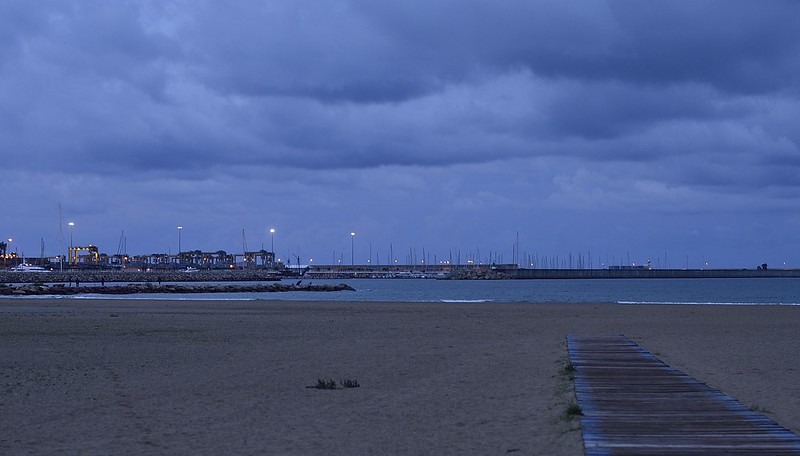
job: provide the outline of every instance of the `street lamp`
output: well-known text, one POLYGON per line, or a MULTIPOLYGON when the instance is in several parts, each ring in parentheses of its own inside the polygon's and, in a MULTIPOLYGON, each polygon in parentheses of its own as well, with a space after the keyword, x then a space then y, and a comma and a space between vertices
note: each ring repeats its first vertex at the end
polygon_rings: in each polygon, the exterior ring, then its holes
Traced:
POLYGON ((274 254, 274 233, 277 231, 273 228, 270 228, 269 233, 270 231, 271 237, 271 250, 274 254))
POLYGON ((181 263, 181 253, 182 249, 181 244, 181 234, 183 227, 184 226, 177 226, 178 234, 178 242, 179 246, 178 251, 178 263, 179 267, 181 263))
POLYGON ((271 246, 272 260, 273 265, 275 261, 274 239, 274 234, 276 230, 274 228, 270 228, 269 231, 271 235, 271 246))
POLYGON ((72 264, 73 250, 73 228, 76 224, 73 222, 68 222, 69 229, 70 233, 70 238, 69 259, 69 264, 72 264))
POLYGON ((356 233, 354 232, 352 232, 350 233, 351 237, 351 266, 355 265, 354 264, 354 238, 356 233))

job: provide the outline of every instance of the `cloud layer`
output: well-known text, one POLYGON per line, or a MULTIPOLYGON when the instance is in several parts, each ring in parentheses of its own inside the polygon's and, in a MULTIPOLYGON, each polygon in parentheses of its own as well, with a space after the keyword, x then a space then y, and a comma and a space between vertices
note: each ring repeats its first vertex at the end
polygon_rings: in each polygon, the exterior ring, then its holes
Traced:
POLYGON ((176 249, 174 225, 183 224, 190 248, 240 250, 245 229, 251 244, 264 242, 266 226, 280 226, 284 251, 332 258, 349 248, 349 231, 359 231, 359 256, 366 259, 368 243, 385 251, 389 243, 446 253, 455 249, 509 252, 518 231, 527 253, 634 251, 637 257, 672 255, 716 259, 720 266, 782 261, 797 257, 799 142, 796 120, 800 109, 800 34, 796 30, 800 7, 793 1, 648 4, 621 1, 599 2, 273 2, 151 1, 104 2, 96 1, 4 2, 0 9, 0 140, 7 188, 26 188, 9 199, 2 229, 36 255, 42 237, 53 255, 58 236, 57 205, 81 228, 82 239, 112 253, 122 230, 131 234, 130 254, 176 249))

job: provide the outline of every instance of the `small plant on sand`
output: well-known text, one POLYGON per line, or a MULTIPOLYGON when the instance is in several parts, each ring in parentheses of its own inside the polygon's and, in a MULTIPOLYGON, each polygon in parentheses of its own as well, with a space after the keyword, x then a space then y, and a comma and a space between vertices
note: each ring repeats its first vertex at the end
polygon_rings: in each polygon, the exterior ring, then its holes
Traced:
POLYGON ((567 362, 564 366, 563 370, 563 374, 567 376, 570 380, 574 380, 574 376, 576 371, 576 369, 575 365, 570 362, 567 362))
POLYGON ((341 386, 345 388, 355 388, 360 387, 360 385, 357 380, 348 378, 340 381, 341 386))
MULTIPOLYGON (((316 385, 312 386, 308 386, 305 388, 313 388, 318 389, 333 390, 338 388, 336 381, 332 379, 328 379, 318 378, 316 385)), ((345 379, 339 381, 339 385, 343 388, 356 388, 361 387, 357 380, 348 378, 345 379)))
POLYGON ((576 403, 572 403, 567 407, 566 414, 566 418, 570 420, 577 416, 581 416, 583 415, 581 407, 577 404, 576 403))
POLYGON ((318 379, 315 388, 318 389, 326 389, 331 390, 336 389, 336 382, 332 379, 326 380, 322 379, 318 379))

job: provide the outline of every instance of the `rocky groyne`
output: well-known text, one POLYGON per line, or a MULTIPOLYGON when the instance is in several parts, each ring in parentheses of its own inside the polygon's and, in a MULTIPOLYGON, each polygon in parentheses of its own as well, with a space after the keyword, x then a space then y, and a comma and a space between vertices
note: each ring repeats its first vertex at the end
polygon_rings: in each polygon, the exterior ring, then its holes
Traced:
POLYGON ((503 270, 495 270, 484 268, 472 268, 474 269, 469 269, 454 271, 442 278, 453 280, 503 280, 515 278, 513 270, 509 271, 503 270))
POLYGON ((224 269, 200 270, 189 272, 182 270, 128 270, 72 270, 41 272, 30 272, 0 271, 0 283, 55 283, 62 282, 66 284, 77 282, 89 283, 140 282, 144 283, 177 282, 251 282, 280 281, 281 277, 276 271, 266 270, 234 270, 224 269))
POLYGON ((304 291, 321 292, 348 291, 356 291, 347 284, 325 285, 279 284, 281 283, 244 285, 236 284, 174 284, 156 285, 149 283, 137 283, 135 284, 104 286, 66 286, 62 284, 47 285, 39 284, 28 284, 15 286, 9 285, 0 285, 0 295, 11 296, 29 296, 95 294, 123 295, 130 294, 156 293, 181 294, 208 293, 276 292, 304 291))

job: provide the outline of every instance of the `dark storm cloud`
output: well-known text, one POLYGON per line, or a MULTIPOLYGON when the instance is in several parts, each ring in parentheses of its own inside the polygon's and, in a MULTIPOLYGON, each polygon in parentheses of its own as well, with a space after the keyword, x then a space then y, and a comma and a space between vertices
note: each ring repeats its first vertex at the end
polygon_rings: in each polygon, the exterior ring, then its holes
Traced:
POLYGON ((194 45, 189 48, 193 68, 200 78, 222 93, 252 96, 300 96, 326 101, 380 102, 401 100, 415 97, 440 87, 437 73, 421 69, 414 48, 403 48, 405 43, 393 41, 359 12, 358 7, 345 3, 311 2, 302 4, 286 3, 240 3, 222 10, 209 3, 198 11, 193 22, 182 32, 190 36, 194 45))
MULTIPOLYGON (((796 94, 798 37, 791 26, 799 8, 788 1, 761 5, 717 3, 644 6, 633 2, 566 4, 561 2, 497 4, 493 2, 380 3, 370 2, 343 4, 240 6, 221 13, 204 9, 184 32, 192 37, 191 70, 216 93, 250 97, 273 128, 259 133, 265 145, 277 151, 272 157, 298 167, 364 167, 397 164, 442 165, 525 155, 572 153, 547 144, 575 136, 592 140, 622 137, 678 120, 757 122, 745 97, 761 94, 796 94), (497 112, 492 106, 507 107, 500 98, 485 97, 492 81, 510 74, 520 75, 516 89, 494 95, 517 98, 532 86, 539 89, 527 99, 517 100, 513 112, 497 112), (445 110, 425 124, 407 120, 433 107, 432 98, 460 107, 461 100, 480 100, 459 111, 445 110), (504 125, 499 146, 492 125, 504 125), (474 122, 471 129, 459 129, 466 119, 474 122), (293 98, 311 101, 298 109, 293 98)), ((650 152, 608 147, 603 159, 642 159, 650 152)), ((689 147, 669 152, 682 154, 696 152, 689 147)))
POLYGON ((277 4, 240 3, 223 11, 205 8, 187 33, 192 34, 194 55, 206 79, 221 90, 247 94, 283 94, 312 97, 325 101, 379 102, 400 101, 431 93, 446 85, 468 81, 480 73, 501 73, 523 68, 547 78, 570 78, 584 81, 611 80, 644 85, 704 84, 731 93, 763 93, 796 88, 798 38, 794 30, 799 8, 792 1, 763 3, 723 2, 648 4, 633 2, 509 2, 499 5, 495 2, 376 2, 277 4))
MULTIPOLYGON (((570 137, 599 142, 587 157, 626 160, 696 152, 689 142, 683 150, 631 150, 626 137, 662 130, 675 121, 758 123, 758 110, 747 97, 797 96, 798 34, 793 30, 799 7, 791 1, 758 5, 738 1, 646 5, 635 2, 466 2, 308 2, 239 2, 223 7, 213 2, 59 2, 38 4, 38 9, 17 2, 5 4, 3 85, 13 90, 3 95, 6 146, 28 155, 65 152, 88 161, 97 169, 172 169, 175 163, 287 166, 313 169, 399 165, 437 166, 527 156, 581 153, 582 148, 570 148, 570 137), (604 143, 619 138, 619 147, 604 143)), ((787 129, 771 132, 771 136, 788 136, 787 129)))
POLYGON ((722 119, 746 115, 748 108, 741 103, 727 99, 710 89, 697 85, 658 88, 652 87, 639 87, 611 82, 607 83, 574 83, 557 92, 547 106, 548 117, 545 131, 554 137, 575 135, 589 139, 613 138, 633 133, 642 129, 651 128, 658 122, 693 119, 699 121, 710 119, 722 119))
POLYGON ((428 8, 422 4, 406 2, 395 8, 377 8, 383 21, 398 32, 399 40, 413 43, 421 49, 427 44, 436 42, 448 63, 460 59, 466 62, 465 67, 476 65, 510 69, 523 64, 534 73, 549 77, 564 77, 585 80, 610 79, 641 84, 699 83, 730 91, 747 93, 785 90, 788 82, 796 88, 798 63, 796 58, 799 42, 793 26, 799 15, 796 3, 787 1, 756 4, 749 2, 653 3, 619 2, 513 2, 503 9, 493 2, 464 4, 458 1, 428 8))
POLYGON ((689 82, 708 84, 720 90, 741 93, 784 92, 787 88, 796 91, 799 62, 793 57, 800 49, 800 41, 791 24, 800 18, 797 3, 789 1, 776 1, 764 6, 749 2, 715 2, 672 3, 653 8, 641 3, 627 2, 615 10, 621 28, 626 31, 628 43, 622 55, 610 60, 610 66, 619 66, 621 75, 630 75, 632 80, 646 83, 654 81, 666 84, 689 82))

